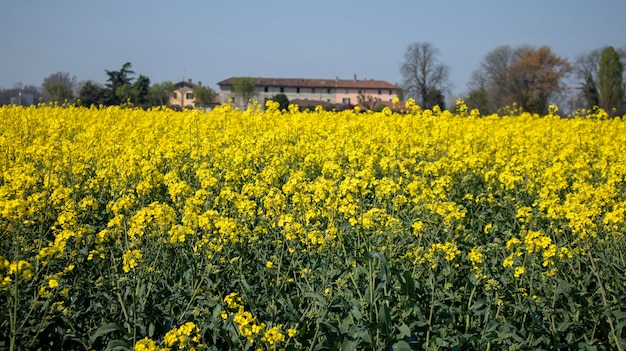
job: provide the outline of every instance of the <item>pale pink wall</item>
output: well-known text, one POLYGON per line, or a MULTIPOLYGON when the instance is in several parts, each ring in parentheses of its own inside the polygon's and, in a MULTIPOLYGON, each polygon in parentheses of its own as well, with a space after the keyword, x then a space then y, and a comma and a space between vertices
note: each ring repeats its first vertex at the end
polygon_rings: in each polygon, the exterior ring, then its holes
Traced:
MULTIPOLYGON (((343 103, 344 98, 350 98, 350 104, 354 105, 358 104, 358 96, 360 95, 357 88, 337 88, 336 97, 336 103, 339 104, 343 103), (348 89, 348 93, 344 93, 346 89, 348 89)), ((392 90, 390 95, 389 93, 389 89, 381 89, 381 94, 378 94, 378 89, 360 89, 363 91, 361 92, 366 98, 370 96, 374 99, 379 99, 382 101, 390 101, 397 96, 397 91, 392 90)))

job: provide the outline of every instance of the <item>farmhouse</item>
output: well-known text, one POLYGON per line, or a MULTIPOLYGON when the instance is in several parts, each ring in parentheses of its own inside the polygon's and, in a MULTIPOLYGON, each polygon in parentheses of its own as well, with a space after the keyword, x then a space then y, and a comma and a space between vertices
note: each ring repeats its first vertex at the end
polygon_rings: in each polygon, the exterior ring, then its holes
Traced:
POLYGON ((187 81, 183 80, 175 84, 174 91, 170 98, 169 105, 173 107, 186 108, 194 108, 195 100, 193 94, 193 88, 201 84, 201 82, 193 83, 192 79, 188 79, 187 81))
MULTIPOLYGON (((284 94, 292 102, 298 101, 301 106, 332 105, 336 106, 353 105, 367 105, 367 109, 378 103, 389 104, 398 94, 399 86, 382 80, 359 80, 355 74, 353 79, 315 79, 293 78, 269 78, 249 77, 254 84, 254 92, 250 98, 262 103, 278 94, 284 94)), ((241 95, 232 92, 233 82, 239 77, 232 77, 217 83, 220 90, 220 104, 227 103, 231 98, 235 105, 242 107, 246 103, 241 95)))
MULTIPOLYGON (((193 93, 193 89, 198 86, 202 86, 201 82, 194 83, 191 79, 187 79, 176 83, 174 87, 174 91, 170 97, 169 106, 176 108, 186 108, 191 109, 195 108, 195 98, 193 93)), ((216 96, 214 101, 209 105, 207 107, 215 106, 219 103, 218 96, 216 96)))

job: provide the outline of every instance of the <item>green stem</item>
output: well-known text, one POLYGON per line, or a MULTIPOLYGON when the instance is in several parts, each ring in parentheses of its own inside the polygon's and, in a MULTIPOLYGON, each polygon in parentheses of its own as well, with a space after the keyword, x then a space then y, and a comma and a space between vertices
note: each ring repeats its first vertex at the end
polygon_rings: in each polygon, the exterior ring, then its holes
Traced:
POLYGON ((466 335, 468 333, 471 322, 470 321, 470 310, 473 297, 477 287, 475 284, 470 294, 470 296, 467 304, 466 323, 466 327, 465 331, 466 335))
POLYGON ((317 337, 319 332, 319 328, 320 324, 318 323, 316 323, 316 329, 309 348, 309 351, 312 351, 314 349, 315 343, 317 337))
POLYGON ((432 319, 434 312, 435 292, 434 275, 431 281, 431 303, 428 322, 428 328, 426 338, 426 344, 428 348, 430 338, 430 334, 432 326, 432 319))
MULTIPOLYGON (((369 317, 370 323, 373 321, 378 321, 378 310, 375 305, 375 300, 374 296, 375 292, 375 277, 373 273, 373 257, 370 257, 368 261, 369 279, 370 296, 369 307, 369 317)), ((372 334, 373 329, 369 328, 370 339, 373 344, 376 336, 372 334)))
MULTIPOLYGON (((602 302, 605 308, 608 308, 608 303, 606 297, 606 293, 602 282, 600 277, 598 273, 593 259, 589 250, 588 253, 593 274, 595 275, 599 288, 601 295, 602 302)), ((614 338, 616 346, 618 351, 623 351, 621 344, 621 340, 617 336, 615 332, 615 328, 611 317, 607 315, 607 321, 610 327, 612 337, 614 338)))
POLYGON ((7 296, 9 309, 8 310, 9 314, 10 334, 9 347, 9 351, 13 351, 15 347, 16 332, 15 328, 16 324, 15 318, 17 311, 16 305, 17 305, 11 297, 12 296, 7 296))
POLYGON ((129 319, 123 300, 119 292, 116 293, 118 300, 122 309, 123 314, 127 325, 127 330, 129 334, 131 333, 129 319))

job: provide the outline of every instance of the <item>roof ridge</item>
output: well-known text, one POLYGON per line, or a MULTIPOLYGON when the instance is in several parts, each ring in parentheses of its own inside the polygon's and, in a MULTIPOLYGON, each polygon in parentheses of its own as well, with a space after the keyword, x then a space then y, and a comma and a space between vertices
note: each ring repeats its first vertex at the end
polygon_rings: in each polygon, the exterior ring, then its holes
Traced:
MULTIPOLYGON (((276 86, 289 86, 312 87, 320 87, 324 88, 328 87, 345 88, 367 88, 374 89, 378 88, 385 89, 391 89, 398 88, 397 84, 388 83, 388 81, 371 79, 366 80, 342 79, 337 78, 333 79, 307 78, 286 78, 264 77, 247 77, 254 81, 255 85, 276 86)), ((240 77, 231 77, 217 83, 219 85, 231 85, 233 80, 240 77)))

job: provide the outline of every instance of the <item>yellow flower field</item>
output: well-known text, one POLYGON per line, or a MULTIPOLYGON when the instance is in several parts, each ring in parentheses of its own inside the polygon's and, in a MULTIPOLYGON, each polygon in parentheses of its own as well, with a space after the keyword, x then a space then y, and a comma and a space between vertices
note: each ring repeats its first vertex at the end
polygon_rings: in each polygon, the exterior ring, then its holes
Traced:
POLYGON ((558 349, 623 350, 626 346, 626 257, 626 124, 621 118, 607 119, 602 110, 588 111, 570 119, 560 118, 555 107, 545 117, 512 110, 509 116, 483 116, 458 102, 456 111, 424 110, 408 101, 403 112, 299 111, 296 105, 280 112, 273 102, 241 111, 224 104, 209 112, 122 108, 0 107, 0 297, 0 349, 145 350, 333 350, 558 349))

